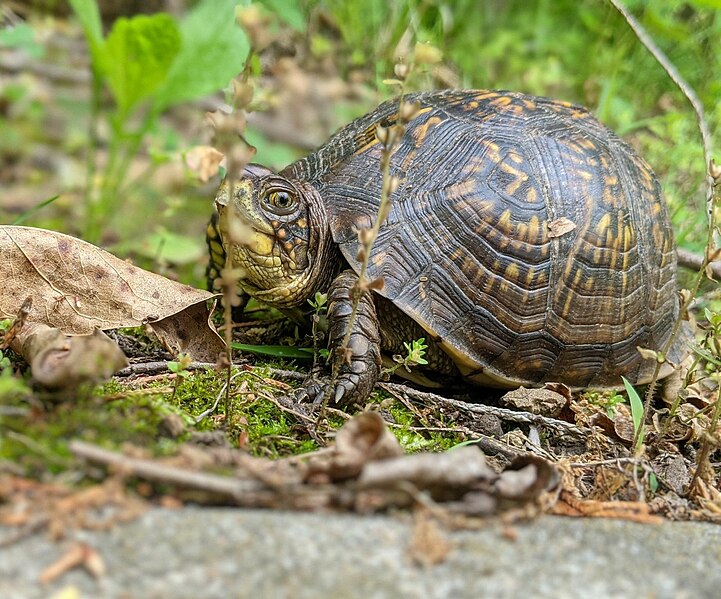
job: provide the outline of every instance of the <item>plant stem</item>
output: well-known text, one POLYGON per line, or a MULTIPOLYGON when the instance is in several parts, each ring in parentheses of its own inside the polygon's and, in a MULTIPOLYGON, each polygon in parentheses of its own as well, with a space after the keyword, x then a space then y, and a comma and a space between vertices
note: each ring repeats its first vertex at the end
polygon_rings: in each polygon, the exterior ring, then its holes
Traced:
POLYGON ((94 70, 91 70, 90 108, 90 114, 88 124, 88 145, 86 157, 86 181, 84 198, 86 234, 90 220, 90 215, 93 208, 93 204, 97 202, 96 191, 96 181, 98 141, 98 125, 100 116, 102 80, 94 70))
POLYGON ((717 395, 714 406, 714 411, 706 431, 706 435, 702 443, 701 448, 696 458, 696 467, 691 481, 689 487, 692 491, 696 486, 697 482, 706 463, 711 450, 712 443, 715 447, 710 438, 716 430, 721 414, 721 381, 717 381, 718 386, 717 391, 717 395))

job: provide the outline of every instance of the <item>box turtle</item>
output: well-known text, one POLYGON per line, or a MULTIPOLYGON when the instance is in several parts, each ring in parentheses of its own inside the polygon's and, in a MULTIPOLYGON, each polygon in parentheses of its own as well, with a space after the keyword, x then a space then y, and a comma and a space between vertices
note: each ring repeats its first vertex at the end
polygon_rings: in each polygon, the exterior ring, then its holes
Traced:
MULTIPOLYGON (((660 349, 667 343, 679 311, 674 238, 659 183, 648 164, 628 145, 579 105, 506 91, 448 90, 407 95, 406 100, 420 105, 392 154, 390 172, 401 180, 368 262, 368 278, 383 277, 382 290, 363 293, 342 367, 331 390, 319 386, 337 400, 364 400, 380 374, 382 352, 403 353, 403 343, 422 337, 429 342, 426 371, 463 378, 482 385, 506 388, 556 381, 575 387, 620 387, 622 374, 635 384, 649 381, 655 360, 643 359, 636 347, 660 349)), ((277 173, 252 164, 232 184, 222 183, 208 232, 212 281, 229 251, 234 265, 245 272, 238 285, 243 293, 287 312, 305 308, 317 290, 328 292, 328 347, 339 348, 350 318, 353 289, 359 270, 359 230, 372 227, 381 197, 380 149, 375 128, 397 122, 398 101, 389 101, 341 129, 317 151, 277 173), (228 243, 226 214, 230 207, 250 231, 244 243, 228 243)), ((668 354, 672 362, 684 351, 680 341, 668 354)))

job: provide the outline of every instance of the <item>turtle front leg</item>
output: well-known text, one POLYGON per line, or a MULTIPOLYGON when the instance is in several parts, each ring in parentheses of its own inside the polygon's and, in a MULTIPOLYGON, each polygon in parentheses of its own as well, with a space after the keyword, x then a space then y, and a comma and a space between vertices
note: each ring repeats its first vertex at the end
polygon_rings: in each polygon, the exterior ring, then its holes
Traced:
POLYGON ((353 308, 354 285, 358 276, 352 271, 348 270, 341 273, 331 284, 328 296, 328 346, 333 366, 333 374, 330 384, 312 385, 301 391, 300 396, 321 401, 327 394, 331 402, 347 405, 354 403, 361 404, 367 399, 380 375, 381 365, 380 340, 380 328, 371 293, 364 293, 360 299, 354 322, 350 322, 353 308), (352 326, 347 349, 342 347, 348 326, 352 326))

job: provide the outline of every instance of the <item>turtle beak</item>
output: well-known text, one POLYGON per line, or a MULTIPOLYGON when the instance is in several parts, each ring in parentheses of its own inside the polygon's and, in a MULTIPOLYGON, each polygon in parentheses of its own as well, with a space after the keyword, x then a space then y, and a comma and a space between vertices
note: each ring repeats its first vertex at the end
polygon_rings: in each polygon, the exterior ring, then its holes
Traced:
POLYGON ((215 200, 214 200, 216 208, 219 212, 223 212, 226 207, 228 206, 230 198, 229 187, 229 183, 227 179, 222 181, 222 182, 216 194, 215 200))
POLYGON ((254 187, 253 182, 248 178, 232 181, 232 194, 229 179, 224 180, 216 193, 215 205, 219 215, 219 228, 224 238, 237 245, 252 245, 261 234, 268 235, 273 234, 273 229, 258 213, 254 203, 253 195, 254 187))

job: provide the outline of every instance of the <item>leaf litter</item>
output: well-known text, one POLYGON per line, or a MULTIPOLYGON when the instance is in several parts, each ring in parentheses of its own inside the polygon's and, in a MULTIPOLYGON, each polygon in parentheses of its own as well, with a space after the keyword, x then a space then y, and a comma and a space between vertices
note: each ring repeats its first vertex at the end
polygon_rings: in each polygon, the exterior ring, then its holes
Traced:
POLYGON ((0 278, 4 283, 0 293, 0 318, 14 318, 22 313, 22 325, 14 332, 11 347, 31 365, 35 379, 48 387, 66 386, 72 388, 83 382, 100 382, 127 364, 114 342, 98 331, 148 325, 171 354, 187 353, 202 361, 214 360, 224 348, 222 341, 210 323, 210 311, 206 305, 213 295, 139 268, 87 242, 56 232, 20 226, 0 226, 0 278))
MULTIPOLYGON (((174 414, 162 418, 157 431, 179 441, 173 456, 157 457, 135 444, 116 452, 76 438, 68 446, 77 461, 75 467, 97 476, 106 471, 106 482, 86 490, 41 486, 10 475, 0 475, 0 523, 17 527, 17 533, 0 540, 0 546, 44 528, 57 538, 66 528, 108 526, 138 516, 147 504, 125 484, 136 480, 136 490, 156 502, 191 501, 200 504, 367 513, 400 508, 413 510, 416 519, 408 557, 425 568, 442 561, 451 549, 443 537, 442 526, 469 526, 474 519, 505 514, 515 518, 550 513, 572 516, 622 518, 650 524, 666 517, 721 520, 721 495, 712 483, 713 471, 702 476, 694 502, 686 498, 691 467, 678 446, 668 442, 645 458, 632 457, 633 423, 627 404, 603 406, 603 400, 574 397, 564 385, 548 385, 543 389, 519 389, 501 396, 497 403, 508 407, 465 402, 387 382, 378 385, 410 409, 415 424, 400 424, 380 405, 352 417, 331 409, 346 421, 327 442, 328 427, 317 421, 307 407, 285 403, 281 397, 293 389, 289 384, 245 366, 268 390, 260 391, 243 380, 236 390, 250 402, 269 399, 302 435, 313 437, 322 448, 307 454, 268 459, 249 455, 248 419, 236 417, 238 450, 227 445, 225 432, 210 443, 200 434, 189 433, 186 421, 174 414), (466 442, 448 451, 405 453, 392 431, 400 427, 428 435, 437 430, 460 435, 466 442), (652 472, 663 490, 646 502, 646 491, 652 472)), ((0 267, 0 276, 9 283, 0 293, 0 315, 16 320, 3 340, 30 363, 35 382, 50 388, 103 381, 127 364, 122 351, 100 331, 148 324, 172 354, 190 353, 198 362, 188 362, 188 368, 212 367, 224 347, 208 318, 211 295, 142 270, 80 240, 49 231, 9 226, 0 228, 0 249, 6 259, 0 267)), ((699 440, 706 433, 708 392, 695 385, 666 430, 656 417, 649 441, 671 435, 682 442, 699 440)), ((167 362, 126 367, 123 377, 136 392, 152 391, 151 384, 167 381, 167 362)), ((42 575, 50 580, 73 566, 103 572, 91 548, 74 546, 42 575)), ((298 380, 298 372, 276 371, 281 379, 298 380)), ((224 427, 233 424, 214 417, 224 427)))

